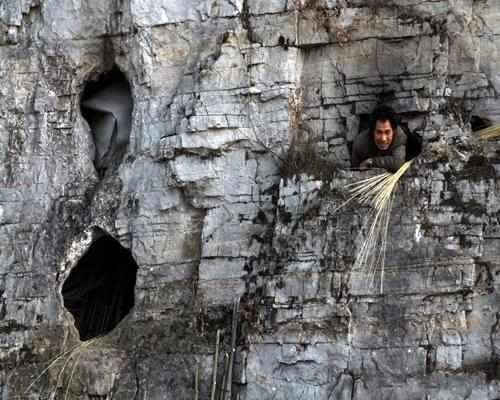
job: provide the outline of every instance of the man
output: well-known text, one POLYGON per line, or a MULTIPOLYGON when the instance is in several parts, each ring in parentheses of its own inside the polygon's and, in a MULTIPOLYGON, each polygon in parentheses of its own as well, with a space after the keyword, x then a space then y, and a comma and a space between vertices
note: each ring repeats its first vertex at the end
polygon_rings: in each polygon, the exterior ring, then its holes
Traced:
POLYGON ((406 157, 406 151, 407 137, 401 128, 397 126, 396 118, 392 109, 386 106, 382 106, 375 109, 373 113, 370 128, 357 136, 354 141, 352 155, 352 166, 355 168, 367 169, 368 168, 383 168, 391 172, 397 171, 405 161, 406 157))

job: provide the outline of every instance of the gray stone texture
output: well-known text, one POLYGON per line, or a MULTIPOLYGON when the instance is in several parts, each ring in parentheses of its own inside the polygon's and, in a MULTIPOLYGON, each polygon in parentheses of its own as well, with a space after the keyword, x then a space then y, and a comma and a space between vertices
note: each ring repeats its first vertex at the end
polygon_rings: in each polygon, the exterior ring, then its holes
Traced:
POLYGON ((223 333, 217 385, 221 388, 225 361, 230 356, 232 302, 241 298, 231 397, 242 400, 494 400, 500 398, 500 149, 498 141, 481 142, 469 127, 472 114, 500 122, 500 2, 489 0, 0 0, 0 399, 196 399, 210 399, 217 329, 223 333), (353 203, 337 211, 348 195, 348 184, 375 174, 350 170, 350 147, 356 134, 366 127, 368 115, 381 100, 393 106, 409 128, 424 137, 425 150, 401 180, 392 212, 384 273, 352 268, 367 231, 368 207, 353 203), (129 248, 139 266, 133 310, 110 334, 81 344, 71 314, 63 307, 62 284, 91 243, 95 226, 103 229, 129 248), (78 104, 86 83, 112 68, 115 63, 130 81, 134 104, 130 142, 120 166, 99 178, 93 164, 94 142, 78 104), (295 164, 293 151, 324 160, 324 167, 295 164))

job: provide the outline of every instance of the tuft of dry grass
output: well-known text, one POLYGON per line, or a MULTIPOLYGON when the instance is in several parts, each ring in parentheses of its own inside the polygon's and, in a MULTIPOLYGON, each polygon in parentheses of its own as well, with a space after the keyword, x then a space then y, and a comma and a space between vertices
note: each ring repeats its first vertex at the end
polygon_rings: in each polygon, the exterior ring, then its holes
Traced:
POLYGON ((491 126, 477 131, 481 140, 487 140, 495 138, 500 137, 500 124, 496 124, 491 126))
POLYGON ((325 158, 320 155, 320 150, 317 143, 311 140, 307 140, 301 143, 293 141, 288 149, 288 150, 281 159, 280 174, 283 178, 288 179, 303 173, 312 176, 317 179, 327 180, 331 180, 337 168, 337 166, 334 161, 325 158))
POLYGON ((70 388, 76 368, 78 365, 82 350, 89 347, 98 341, 101 337, 97 337, 79 344, 66 351, 61 353, 49 361, 48 366, 42 370, 40 374, 34 379, 26 389, 23 394, 26 395, 35 384, 50 370, 61 362, 64 362, 57 375, 56 385, 52 393, 50 398, 54 398, 57 389, 63 380, 63 376, 70 361, 76 356, 67 385, 64 397, 65 400, 68 398, 70 388))
POLYGON ((374 282, 377 269, 380 269, 380 292, 383 293, 384 271, 388 231, 390 218, 397 185, 400 179, 410 167, 412 165, 413 159, 405 163, 394 173, 383 173, 348 185, 350 196, 337 210, 356 200, 361 204, 370 206, 371 210, 368 216, 367 224, 368 228, 368 235, 362 244, 361 249, 355 260, 353 269, 365 269, 368 277, 367 282, 368 286, 372 286, 374 282))

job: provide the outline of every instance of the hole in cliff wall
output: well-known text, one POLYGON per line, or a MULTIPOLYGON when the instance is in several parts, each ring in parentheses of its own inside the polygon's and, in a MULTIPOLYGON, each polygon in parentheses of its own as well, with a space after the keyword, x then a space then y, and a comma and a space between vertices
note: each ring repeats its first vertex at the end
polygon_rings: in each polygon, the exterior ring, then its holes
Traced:
POLYGON ((492 123, 488 118, 484 118, 479 116, 473 115, 471 118, 470 122, 471 126, 471 129, 473 132, 481 130, 489 127, 493 124, 492 123))
POLYGON ((75 324, 83 341, 108 333, 125 317, 134 305, 134 293, 136 278, 136 274, 138 267, 130 252, 108 234, 104 234, 93 242, 74 268, 64 283, 62 289, 65 308, 70 311, 75 320, 75 324))
POLYGON ((421 136, 417 133, 412 131, 406 126, 402 123, 402 128, 405 132, 407 136, 407 143, 406 160, 408 161, 413 159, 422 153, 423 147, 423 140, 421 136))
POLYGON ((87 82, 81 100, 81 113, 90 126, 95 145, 94 166, 102 178, 108 169, 114 170, 119 164, 124 155, 129 141, 131 126, 131 119, 133 104, 131 89, 126 78, 120 70, 115 66, 112 70, 102 75, 95 81, 87 82))

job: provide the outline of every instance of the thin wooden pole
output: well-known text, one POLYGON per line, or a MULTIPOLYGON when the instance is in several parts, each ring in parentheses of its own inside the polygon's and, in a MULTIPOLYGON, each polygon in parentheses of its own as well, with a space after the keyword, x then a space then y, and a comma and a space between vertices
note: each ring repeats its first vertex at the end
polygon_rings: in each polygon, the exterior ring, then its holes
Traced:
POLYGON ((224 362, 223 379, 219 396, 218 397, 219 400, 224 400, 225 396, 226 380, 227 380, 229 365, 229 358, 228 353, 224 354, 224 362))
POLYGON ((195 371, 195 376, 194 389, 195 393, 194 396, 194 400, 199 400, 199 367, 197 364, 195 371))
POLYGON ((234 359, 236 350, 237 331, 239 319, 239 307, 240 299, 238 298, 234 300, 233 306, 232 327, 231 345, 227 378, 225 382, 225 386, 223 388, 223 396, 222 400, 231 399, 232 391, 232 387, 234 359))
POLYGON ((214 360, 213 372, 212 383, 211 395, 210 400, 215 400, 216 387, 217 379, 217 373, 218 361, 219 353, 220 333, 220 329, 217 330, 216 339, 216 346, 214 360))

